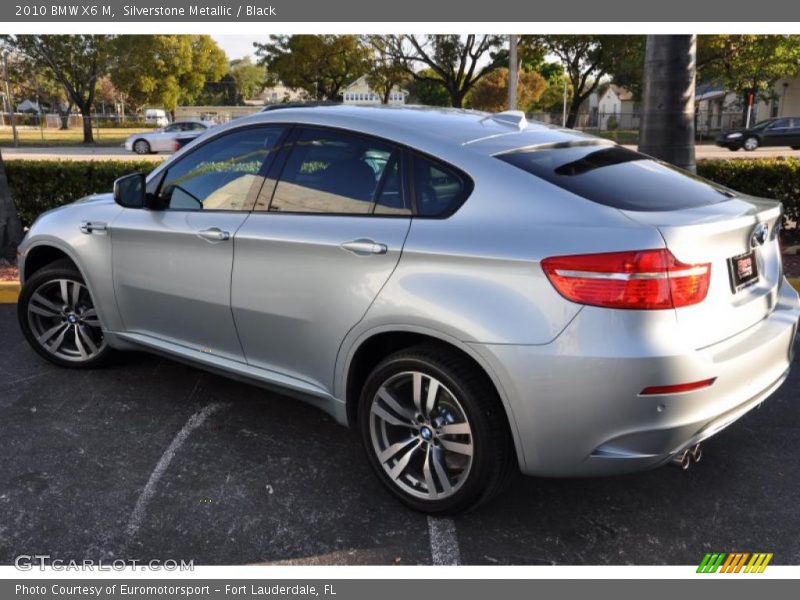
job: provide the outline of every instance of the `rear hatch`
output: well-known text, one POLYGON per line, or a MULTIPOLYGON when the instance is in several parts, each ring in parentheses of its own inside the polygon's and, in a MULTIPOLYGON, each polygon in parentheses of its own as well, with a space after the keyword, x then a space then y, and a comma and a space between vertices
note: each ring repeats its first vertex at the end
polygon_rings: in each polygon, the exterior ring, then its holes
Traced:
POLYGON ((684 339, 690 340, 693 348, 701 348, 726 339, 754 325, 771 313, 775 305, 782 275, 781 258, 777 233, 781 217, 781 204, 771 201, 738 197, 725 202, 689 209, 659 212, 622 211, 637 222, 656 226, 663 237, 667 247, 680 262, 691 264, 711 263, 711 274, 707 298, 701 303, 676 309, 677 320, 684 339))
POLYGON ((774 308, 782 275, 781 260, 777 233, 782 211, 780 203, 745 196, 654 159, 617 145, 586 137, 576 137, 572 140, 525 146, 493 153, 495 157, 592 202, 615 208, 634 221, 657 228, 671 254, 684 265, 711 265, 708 294, 702 302, 674 309, 683 338, 695 348, 703 348, 733 336, 765 318, 774 308))

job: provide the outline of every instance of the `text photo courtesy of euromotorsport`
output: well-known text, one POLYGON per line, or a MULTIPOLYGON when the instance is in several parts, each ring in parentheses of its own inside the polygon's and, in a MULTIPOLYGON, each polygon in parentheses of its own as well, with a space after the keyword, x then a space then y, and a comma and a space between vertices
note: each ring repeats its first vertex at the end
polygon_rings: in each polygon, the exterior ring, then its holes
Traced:
POLYGON ((319 596, 336 596, 334 584, 313 585, 309 584, 284 585, 280 584, 216 585, 174 585, 166 584, 144 585, 117 584, 97 585, 57 584, 37 585, 15 584, 15 596, 42 596, 46 595, 75 597, 79 596, 94 597, 117 596, 160 596, 181 597, 208 596, 213 593, 234 596, 292 596, 296 597, 319 596))
POLYGON ((268 5, 239 5, 235 6, 225 5, 205 5, 195 4, 188 7, 155 6, 155 7, 131 5, 123 5, 123 17, 237 17, 272 17, 277 16, 276 6, 268 5))

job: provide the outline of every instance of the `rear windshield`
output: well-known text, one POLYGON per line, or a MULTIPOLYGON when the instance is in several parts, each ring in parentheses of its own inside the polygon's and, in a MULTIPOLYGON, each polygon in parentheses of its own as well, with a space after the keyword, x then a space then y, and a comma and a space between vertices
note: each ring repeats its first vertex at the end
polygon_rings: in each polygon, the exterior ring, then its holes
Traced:
POLYGON ((591 143, 569 143, 521 149, 498 155, 497 158, 591 201, 619 209, 635 211, 664 211, 691 208, 720 202, 734 196, 729 190, 666 164, 620 146, 591 143))

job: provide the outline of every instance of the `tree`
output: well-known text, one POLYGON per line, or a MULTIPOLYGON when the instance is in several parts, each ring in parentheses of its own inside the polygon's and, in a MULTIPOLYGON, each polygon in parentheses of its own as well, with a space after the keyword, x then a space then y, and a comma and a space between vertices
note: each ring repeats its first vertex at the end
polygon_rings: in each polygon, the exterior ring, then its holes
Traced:
POLYGON ((244 58, 232 60, 230 64, 230 74, 235 83, 236 93, 240 103, 256 96, 263 90, 266 75, 264 67, 255 64, 254 65, 249 56, 244 58))
POLYGON ((2 154, 0 151, 0 258, 6 259, 10 261, 16 259, 16 250, 23 237, 23 232, 21 224, 17 214, 15 205, 11 196, 2 154))
POLYGON ((24 55, 17 54, 9 57, 9 76, 14 98, 36 98, 43 108, 47 108, 58 113, 61 121, 60 129, 65 130, 69 128, 69 119, 72 109, 72 104, 62 86, 54 80, 48 69, 38 62, 24 55))
POLYGON ((408 99, 410 103, 419 104, 429 106, 451 106, 450 94, 441 80, 437 78, 435 72, 428 68, 420 73, 423 77, 412 79, 408 86, 409 95, 408 99))
POLYGON ((129 104, 138 112, 148 105, 161 106, 172 112, 180 103, 191 104, 203 93, 206 81, 218 81, 228 70, 227 57, 210 36, 204 35, 124 35, 115 39, 115 52, 126 59, 113 64, 110 73, 113 84, 129 104))
POLYGON ((83 118, 83 142, 88 144, 94 142, 92 130, 91 113, 94 104, 97 80, 106 73, 115 56, 113 49, 114 37, 106 35, 15 35, 2 38, 13 51, 23 54, 46 68, 51 76, 63 87, 69 100, 77 106, 83 118))
POLYGON ((382 104, 388 104, 393 90, 401 87, 408 83, 410 76, 402 61, 393 53, 391 43, 386 36, 374 35, 364 36, 363 43, 372 50, 372 57, 367 75, 367 82, 370 88, 379 94, 382 104))
POLYGON ((695 171, 694 124, 694 106, 696 43, 696 35, 648 35, 646 43, 643 111, 639 147, 640 151, 688 170, 695 171))
POLYGON ((256 54, 259 58, 259 63, 267 68, 267 81, 271 84, 282 83, 286 87, 303 89, 308 96, 316 100, 338 100, 343 87, 367 73, 369 68, 369 50, 353 35, 272 35, 269 42, 263 44, 255 43, 256 54))
MULTIPOLYGON (((508 109, 508 98, 509 72, 507 68, 499 68, 486 76, 474 87, 467 101, 472 108, 493 112, 500 112, 508 109)), ((517 94, 517 105, 522 110, 527 111, 532 104, 539 100, 547 87, 547 82, 539 73, 522 71, 519 75, 517 94)))
POLYGON ((539 36, 522 36, 520 52, 524 54, 530 52, 541 53, 542 47, 547 54, 557 57, 564 66, 572 91, 568 106, 567 127, 574 127, 581 105, 597 88, 604 77, 622 66, 624 61, 628 60, 637 43, 642 43, 638 36, 608 35, 543 35, 539 36))
POLYGON ((754 100, 757 95, 768 96, 775 82, 783 77, 796 75, 800 70, 800 36, 794 35, 710 35, 698 37, 697 70, 703 80, 717 82, 728 90, 740 93, 745 101, 743 105, 746 111, 748 96, 752 95, 754 100))
POLYGON ((504 35, 419 35, 385 36, 385 46, 397 62, 403 65, 408 73, 417 81, 425 81, 443 85, 450 97, 450 105, 461 108, 467 95, 481 79, 499 67, 507 65, 508 57, 507 49, 503 49, 504 35))

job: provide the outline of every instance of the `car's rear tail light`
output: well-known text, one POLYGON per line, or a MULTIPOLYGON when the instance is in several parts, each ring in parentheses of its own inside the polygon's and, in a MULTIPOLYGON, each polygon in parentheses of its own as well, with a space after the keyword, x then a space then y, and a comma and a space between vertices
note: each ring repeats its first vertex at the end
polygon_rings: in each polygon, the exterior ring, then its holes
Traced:
POLYGON ((716 378, 711 378, 705 380, 688 383, 660 386, 652 386, 644 388, 640 393, 640 395, 658 395, 679 393, 693 391, 711 386, 715 382, 716 378))
POLYGON ((711 268, 710 263, 696 264, 686 264, 679 262, 668 249, 647 250, 553 257, 544 259, 541 264, 547 277, 561 295, 570 300, 578 303, 603 307, 629 309, 665 309, 682 307, 702 302, 707 295, 711 268))

